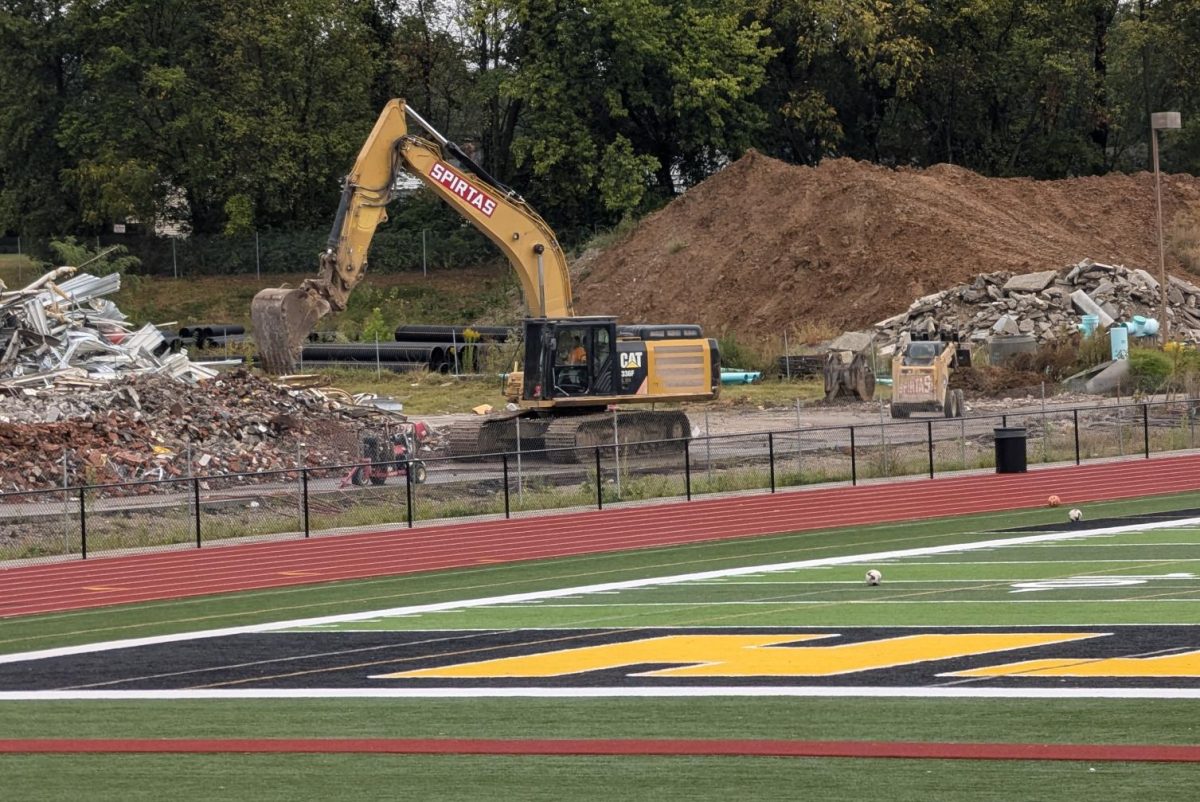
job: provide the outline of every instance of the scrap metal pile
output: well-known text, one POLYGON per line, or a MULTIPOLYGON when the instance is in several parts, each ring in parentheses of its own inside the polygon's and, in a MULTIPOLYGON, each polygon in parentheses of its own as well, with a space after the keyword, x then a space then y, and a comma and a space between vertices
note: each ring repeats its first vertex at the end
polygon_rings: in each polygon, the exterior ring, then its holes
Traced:
MULTIPOLYGON (((919 298, 905 312, 875 324, 878 340, 893 345, 905 331, 951 329, 973 342, 983 342, 996 335, 1030 335, 1040 342, 1053 340, 1075 331, 1082 315, 1096 315, 1099 327, 1106 328, 1114 322, 1131 322, 1136 315, 1156 319, 1160 313, 1161 297, 1159 283, 1148 271, 1085 261, 1063 269, 1016 275, 1003 271, 978 275, 974 281, 919 298)), ((1192 343, 1200 342, 1200 286, 1169 275, 1167 293, 1171 338, 1192 343)))
POLYGON ((100 277, 84 273, 62 281, 76 269, 64 266, 47 273, 23 289, 9 291, 0 282, 0 393, 54 385, 95 386, 125 375, 153 373, 192 383, 214 376, 215 370, 190 361, 184 352, 172 352, 160 331, 151 323, 132 332, 125 315, 106 296, 120 290, 120 274, 115 273, 100 277))

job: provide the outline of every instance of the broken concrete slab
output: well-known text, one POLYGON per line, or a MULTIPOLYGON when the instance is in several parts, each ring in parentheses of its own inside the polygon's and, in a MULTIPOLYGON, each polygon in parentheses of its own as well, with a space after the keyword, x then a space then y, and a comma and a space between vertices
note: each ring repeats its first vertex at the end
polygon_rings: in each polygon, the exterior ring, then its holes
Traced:
POLYGON ((992 331, 997 334, 1008 335, 1018 335, 1022 333, 1016 320, 1012 315, 1002 315, 992 327, 992 331))
POLYGON ((1009 279, 1002 288, 1005 293, 1010 294, 1017 292, 1024 292, 1035 293, 1043 291, 1053 283, 1058 276, 1058 270, 1048 270, 1034 273, 1016 275, 1009 279))
POLYGON ((833 351, 849 351, 855 353, 865 352, 870 350, 873 339, 873 335, 863 332, 845 332, 833 340, 828 346, 828 350, 833 351))
POLYGON ((1131 369, 1129 360, 1124 359, 1108 362, 1084 383, 1084 391, 1093 394, 1114 394, 1123 386, 1127 389, 1130 385, 1129 377, 1131 369))

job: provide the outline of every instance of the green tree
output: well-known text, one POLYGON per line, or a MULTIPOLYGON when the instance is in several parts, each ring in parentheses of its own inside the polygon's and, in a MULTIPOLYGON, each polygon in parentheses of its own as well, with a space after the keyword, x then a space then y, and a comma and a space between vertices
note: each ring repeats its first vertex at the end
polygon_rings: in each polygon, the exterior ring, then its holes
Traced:
MULTIPOLYGON (((121 245, 101 247, 94 251, 71 235, 59 240, 51 240, 50 247, 56 264, 81 267, 88 273, 95 275, 107 275, 113 273, 126 274, 141 264, 137 257, 129 255, 127 247, 121 245)), ((42 265, 47 269, 54 265, 42 265)))
POLYGON ((84 0, 70 6, 84 90, 63 112, 55 138, 70 153, 73 164, 61 172, 64 180, 77 196, 83 222, 97 226, 131 217, 149 222, 174 210, 197 230, 204 230, 219 217, 223 201, 215 187, 217 177, 211 155, 218 149, 214 112, 219 95, 212 56, 219 0, 84 0), (181 192, 187 203, 174 206, 167 201, 181 192))
POLYGON ((395 325, 386 321, 380 307, 374 307, 364 321, 362 335, 364 341, 371 342, 377 341, 384 342, 392 340, 395 329, 395 325))
MULTIPOLYGON (((792 161, 815 163, 825 156, 843 154, 879 160, 888 125, 894 125, 903 100, 915 93, 932 52, 920 30, 930 14, 928 4, 907 0, 761 0, 753 9, 752 18, 770 31, 768 42, 774 54, 767 69, 768 77, 756 98, 770 117, 770 125, 759 142, 765 151, 792 161)), ((894 149, 902 151, 912 144, 910 139, 894 149)))
POLYGON ((75 196, 61 181, 61 173, 71 164, 70 156, 56 138, 59 118, 78 96, 81 82, 78 56, 73 49, 74 34, 68 5, 40 0, 3 0, 0 4, 0 231, 12 231, 40 238, 52 232, 70 230, 79 224, 79 215, 75 196))
POLYGON ((925 36, 934 51, 916 101, 928 122, 921 134, 926 146, 918 160, 925 163, 940 161, 957 163, 991 175, 1030 175, 1044 179, 1105 170, 1105 147, 1108 113, 1096 104, 1108 104, 1104 89, 1108 58, 1103 55, 1108 32, 1095 19, 1100 6, 1088 0, 1059 0, 1040 4, 1027 0, 970 0, 930 17, 925 36))
POLYGON ((1114 151, 1118 166, 1125 170, 1147 169, 1149 165, 1149 119, 1152 112, 1174 110, 1181 112, 1183 130, 1160 137, 1162 168, 1167 171, 1200 172, 1200 0, 1139 0, 1121 6, 1112 31, 1112 65, 1110 85, 1113 102, 1114 151))
POLYGON ((283 0, 259 5, 252 14, 240 3, 223 3, 215 37, 216 69, 222 77, 220 102, 212 111, 220 135, 219 146, 206 157, 218 177, 214 198, 223 206, 226 199, 240 193, 252 198, 257 226, 327 225, 338 200, 338 181, 348 172, 379 111, 371 95, 380 55, 364 19, 370 4, 367 0, 283 0))
POLYGON ((761 45, 763 31, 757 24, 741 25, 737 5, 707 0, 656 2, 652 0, 604 0, 587 4, 514 0, 513 7, 523 33, 519 62, 503 89, 522 102, 520 132, 513 145, 516 162, 529 175, 530 194, 557 219, 578 223, 617 219, 620 213, 606 213, 598 186, 605 153, 613 166, 623 148, 617 137, 627 140, 637 171, 654 161, 652 189, 661 197, 670 197, 678 187, 703 179, 724 160, 744 150, 762 117, 750 99, 760 83, 769 53, 761 45))

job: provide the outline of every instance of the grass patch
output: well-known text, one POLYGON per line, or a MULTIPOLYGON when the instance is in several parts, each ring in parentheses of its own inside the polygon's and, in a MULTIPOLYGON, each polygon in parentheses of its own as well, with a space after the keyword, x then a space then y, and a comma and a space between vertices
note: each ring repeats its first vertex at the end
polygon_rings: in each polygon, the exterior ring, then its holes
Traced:
POLYGON ((1194 788, 1195 768, 1185 764, 1104 764, 1096 766, 1073 762, 795 759, 692 757, 608 757, 312 755, 186 755, 7 756, 1 761, 8 787, 18 789, 22 800, 78 800, 80 787, 87 787, 92 799, 130 799, 130 789, 155 790, 175 800, 320 800, 344 798, 348 786, 359 799, 395 799, 400 784, 403 798, 448 800, 515 799, 531 801, 597 799, 597 788, 604 788, 603 798, 655 802, 662 800, 790 799, 796 788, 804 788, 804 798, 861 801, 865 785, 884 788, 891 799, 1059 800, 1067 787, 1071 797, 1100 801, 1134 799, 1152 787, 1161 798, 1187 798, 1194 788))
POLYGON ((351 393, 372 392, 393 397, 404 404, 405 413, 412 416, 469 412, 476 406, 486 403, 498 408, 506 404, 501 377, 458 377, 424 371, 394 373, 383 369, 378 375, 373 369, 337 369, 315 371, 331 385, 351 393))
POLYGON ((10 289, 18 289, 32 282, 39 274, 33 267, 33 263, 27 256, 15 254, 0 254, 0 280, 10 289))
MULTIPOLYGON (((380 308, 384 325, 391 329, 403 323, 465 324, 498 322, 503 325, 517 317, 512 295, 516 285, 509 267, 500 266, 434 271, 425 276, 419 273, 369 274, 351 297, 350 307, 342 314, 324 319, 318 326, 319 330, 338 331, 348 338, 360 336, 375 308, 380 308), (470 293, 462 291, 465 286, 473 287, 470 293)), ((242 275, 175 278, 141 277, 136 287, 126 287, 113 299, 123 312, 139 323, 176 321, 181 325, 204 323, 230 323, 250 326, 250 302, 260 289, 297 286, 307 276, 292 274, 267 274, 260 277, 242 275)))

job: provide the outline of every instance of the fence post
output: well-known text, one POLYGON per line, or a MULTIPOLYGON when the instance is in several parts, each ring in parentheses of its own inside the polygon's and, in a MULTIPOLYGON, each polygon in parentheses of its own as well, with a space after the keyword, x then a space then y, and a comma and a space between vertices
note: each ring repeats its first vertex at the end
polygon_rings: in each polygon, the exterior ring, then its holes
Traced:
POLYGON ((770 479, 770 492, 775 494, 776 490, 775 464, 774 455, 773 433, 768 432, 769 469, 770 479))
POLYGON ((684 440, 684 459, 686 500, 692 501, 691 482, 690 459, 690 439, 684 440))
POLYGON ((1149 404, 1145 403, 1143 406, 1143 422, 1144 442, 1145 458, 1150 459, 1150 444, 1149 437, 1148 414, 1148 408, 1149 404))
POLYGON ((855 435, 854 425, 850 427, 850 442, 851 458, 852 480, 852 486, 857 485, 856 470, 856 458, 855 435))
POLYGON ((301 468, 302 494, 302 505, 304 538, 310 537, 310 518, 309 501, 308 472, 307 468, 301 468))
POLYGON ((85 503, 86 487, 82 485, 79 488, 79 497, 80 501, 79 505, 80 521, 81 549, 82 559, 87 560, 87 539, 86 516, 86 507, 85 503))
POLYGON ((199 485, 199 479, 195 477, 192 480, 193 490, 194 518, 196 541, 197 548, 201 548, 201 527, 199 485))
POLYGON ((932 480, 934 477, 934 452, 932 426, 932 421, 930 418, 927 422, 928 459, 929 469, 929 476, 932 480))
POLYGON ((406 484, 406 494, 407 524, 408 528, 413 528, 414 522, 413 500, 412 491, 412 478, 411 461, 408 468, 405 472, 406 484))
POLYGON ((602 492, 602 486, 601 463, 600 447, 596 446, 594 450, 594 455, 596 475, 597 501, 597 509, 601 511, 603 507, 602 492))
POLYGON ((1117 413, 1119 449, 1119 456, 1124 457, 1123 417, 1122 416, 1122 408, 1119 402, 1116 407, 1117 413))
POLYGON ((510 508, 509 479, 509 473, 507 453, 502 453, 503 486, 505 518, 509 519, 511 515, 510 508))
POLYGON ((1073 415, 1074 442, 1075 450, 1075 459, 1076 465, 1081 464, 1079 427, 1078 408, 1072 409, 1073 415))
POLYGON ((965 442, 965 417, 959 417, 960 427, 960 459, 963 471, 967 470, 967 464, 965 442))

